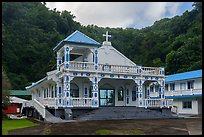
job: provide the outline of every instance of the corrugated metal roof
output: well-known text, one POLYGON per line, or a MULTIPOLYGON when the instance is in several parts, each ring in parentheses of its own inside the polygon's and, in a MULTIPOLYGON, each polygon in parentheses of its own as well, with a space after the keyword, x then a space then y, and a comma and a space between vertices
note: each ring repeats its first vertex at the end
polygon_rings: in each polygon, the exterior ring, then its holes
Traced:
POLYGON ((174 81, 183 80, 189 79, 200 78, 202 77, 202 69, 198 70, 197 70, 181 73, 175 74, 167 76, 166 80, 165 78, 166 82, 170 82, 174 81))
POLYGON ((18 95, 31 95, 31 91, 23 90, 9 90, 11 91, 10 94, 11 95, 13 96, 18 95))
POLYGON ((26 101, 28 100, 26 100, 21 98, 15 97, 10 97, 10 103, 22 103, 26 101))
POLYGON ((102 45, 98 42, 89 37, 81 32, 77 30, 76 31, 60 42, 53 50, 55 51, 62 47, 64 41, 65 42, 79 44, 83 44, 94 45, 98 46, 102 45))

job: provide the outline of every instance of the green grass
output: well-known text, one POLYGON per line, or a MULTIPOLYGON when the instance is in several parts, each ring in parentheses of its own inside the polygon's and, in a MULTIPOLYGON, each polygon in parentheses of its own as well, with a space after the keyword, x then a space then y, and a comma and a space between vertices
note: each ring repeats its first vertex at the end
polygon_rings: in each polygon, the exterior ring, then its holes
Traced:
POLYGON ((96 135, 111 135, 111 131, 109 130, 103 129, 98 130, 96 131, 96 135))
POLYGON ((12 119, 10 120, 3 120, 2 123, 2 133, 3 135, 7 135, 9 130, 11 130, 23 128, 34 126, 40 125, 35 123, 34 123, 26 119, 12 119))
POLYGON ((138 129, 130 130, 123 130, 125 129, 121 130, 113 130, 101 129, 99 130, 98 130, 94 133, 97 135, 142 135, 145 133, 143 131, 138 129))

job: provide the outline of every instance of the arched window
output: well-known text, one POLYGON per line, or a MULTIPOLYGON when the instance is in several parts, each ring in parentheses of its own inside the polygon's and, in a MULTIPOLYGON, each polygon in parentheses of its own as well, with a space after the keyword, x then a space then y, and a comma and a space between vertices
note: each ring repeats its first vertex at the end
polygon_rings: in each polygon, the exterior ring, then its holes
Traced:
POLYGON ((71 83, 70 86, 71 86, 70 89, 70 93, 71 97, 79 97, 79 88, 75 83, 71 83))
POLYGON ((132 101, 136 101, 136 92, 138 92, 138 86, 133 86, 132 93, 132 101))
POLYGON ((118 88, 118 101, 123 101, 124 97, 124 91, 123 87, 119 87, 121 88, 118 88))

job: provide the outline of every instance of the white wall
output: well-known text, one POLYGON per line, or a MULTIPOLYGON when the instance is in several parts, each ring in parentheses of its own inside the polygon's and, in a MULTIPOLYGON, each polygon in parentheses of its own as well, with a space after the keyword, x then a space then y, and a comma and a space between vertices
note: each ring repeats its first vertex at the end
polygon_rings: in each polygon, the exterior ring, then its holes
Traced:
POLYGON ((115 49, 115 48, 110 45, 104 45, 98 49, 99 63, 100 64, 106 64, 106 63, 110 65, 122 65, 131 66, 135 66, 135 63, 130 60, 121 53, 115 49))
POLYGON ((202 78, 198 78, 196 79, 191 79, 178 81, 170 82, 166 82, 167 85, 168 83, 168 90, 170 90, 170 83, 175 83, 175 90, 180 90, 180 83, 185 83, 186 87, 186 90, 188 88, 187 85, 188 87, 187 82, 193 80, 194 82, 194 89, 202 89, 202 78))
POLYGON ((197 115, 198 113, 198 99, 197 98, 194 98, 190 99, 174 99, 173 104, 175 106, 177 106, 177 113, 180 114, 193 114, 197 115), (182 102, 186 100, 191 100, 192 102, 192 109, 187 108, 183 108, 183 103, 182 102))

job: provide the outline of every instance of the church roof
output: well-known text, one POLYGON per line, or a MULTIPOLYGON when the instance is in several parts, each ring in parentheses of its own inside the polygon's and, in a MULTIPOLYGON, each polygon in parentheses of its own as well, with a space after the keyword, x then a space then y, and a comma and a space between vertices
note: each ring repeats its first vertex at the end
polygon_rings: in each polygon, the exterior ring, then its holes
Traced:
POLYGON ((81 32, 77 30, 74 32, 66 38, 59 43, 53 50, 56 51, 62 47, 63 45, 63 43, 67 43, 80 44, 85 45, 83 44, 89 45, 98 46, 102 45, 100 43, 94 40, 81 32))
POLYGON ((166 81, 167 82, 169 82, 181 80, 191 79, 198 78, 202 78, 202 69, 198 70, 197 70, 181 73, 175 74, 167 76, 166 81))

